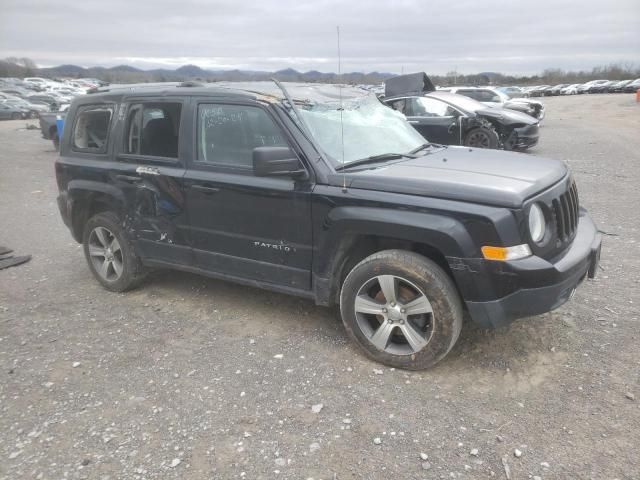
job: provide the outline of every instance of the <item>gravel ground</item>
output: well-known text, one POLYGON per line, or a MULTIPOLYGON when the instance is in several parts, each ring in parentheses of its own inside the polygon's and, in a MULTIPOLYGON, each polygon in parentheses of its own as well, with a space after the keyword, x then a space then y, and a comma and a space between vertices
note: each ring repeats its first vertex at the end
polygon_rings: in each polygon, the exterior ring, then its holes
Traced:
POLYGON ((488 332, 466 322, 459 343, 443 362, 430 371, 412 373, 390 369, 368 361, 347 339, 335 311, 315 306, 308 301, 182 273, 157 272, 138 290, 125 294, 108 293, 92 279, 79 246, 73 240, 57 213, 53 147, 22 121, 0 123, 0 242, 34 258, 27 264, 0 272, 0 479, 95 479, 418 479, 447 478, 640 479, 640 355, 639 351, 640 215, 640 107, 631 95, 594 95, 545 99, 547 114, 539 145, 531 152, 567 161, 576 176, 582 201, 606 235, 599 277, 584 284, 570 303, 550 314, 519 321, 504 329, 488 332))

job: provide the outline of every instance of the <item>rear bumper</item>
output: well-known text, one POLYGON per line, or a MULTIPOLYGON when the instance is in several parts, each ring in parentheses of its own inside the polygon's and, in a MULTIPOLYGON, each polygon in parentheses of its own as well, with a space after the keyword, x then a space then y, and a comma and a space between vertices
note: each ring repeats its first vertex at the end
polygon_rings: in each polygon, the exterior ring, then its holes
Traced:
POLYGON ((518 318, 542 314, 558 308, 570 299, 578 285, 587 278, 593 278, 596 274, 601 248, 601 235, 586 212, 582 211, 576 236, 570 248, 553 262, 534 256, 510 262, 497 262, 475 259, 448 259, 455 276, 475 274, 474 282, 480 287, 474 290, 481 296, 486 295, 490 297, 497 292, 509 292, 499 298, 476 298, 464 299, 473 320, 485 327, 497 327, 505 325, 518 318), (466 269, 459 268, 466 262, 466 269))
POLYGON ((68 228, 72 230, 71 213, 71 206, 66 192, 61 192, 57 198, 57 202, 60 213, 64 223, 68 228))

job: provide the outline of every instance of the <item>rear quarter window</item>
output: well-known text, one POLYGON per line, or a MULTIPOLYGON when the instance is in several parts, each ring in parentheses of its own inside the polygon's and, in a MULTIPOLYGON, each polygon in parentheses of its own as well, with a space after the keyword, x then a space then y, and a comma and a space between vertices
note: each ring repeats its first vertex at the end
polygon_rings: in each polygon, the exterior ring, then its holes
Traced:
POLYGON ((96 153, 105 153, 107 149, 108 140, 110 129, 111 121, 114 111, 114 105, 93 105, 80 107, 76 116, 73 128, 71 144, 73 150, 78 151, 96 153))

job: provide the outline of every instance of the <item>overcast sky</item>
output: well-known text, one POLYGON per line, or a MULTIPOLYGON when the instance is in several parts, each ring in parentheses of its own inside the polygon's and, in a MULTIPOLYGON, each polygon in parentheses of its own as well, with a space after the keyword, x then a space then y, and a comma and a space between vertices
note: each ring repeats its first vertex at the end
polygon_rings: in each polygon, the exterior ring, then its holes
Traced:
POLYGON ((160 67, 174 68, 189 63, 211 69, 275 70, 290 67, 299 70, 337 71, 336 25, 340 25, 343 71, 380 71, 397 73, 421 70, 436 74, 456 69, 463 73, 490 71, 529 74, 548 68, 585 69, 614 62, 640 63, 640 0, 532 0, 523 2, 511 0, 402 0, 398 1, 350 0, 256 0, 0 0, 0 58, 11 56, 30 57, 43 67, 69 63, 85 66, 127 64, 146 69, 160 67))

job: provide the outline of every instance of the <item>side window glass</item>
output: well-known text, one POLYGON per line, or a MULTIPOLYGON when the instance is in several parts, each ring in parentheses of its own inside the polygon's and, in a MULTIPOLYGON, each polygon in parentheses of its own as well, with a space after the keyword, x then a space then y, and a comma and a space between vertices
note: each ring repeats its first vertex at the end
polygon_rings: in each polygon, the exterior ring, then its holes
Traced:
POLYGON ((390 102, 390 104, 391 108, 403 114, 408 115, 407 111, 406 110, 406 100, 404 99, 398 99, 400 100, 395 100, 390 102))
POLYGON ((113 112, 113 106, 101 106, 91 106, 81 107, 78 112, 73 130, 72 143, 74 149, 79 150, 97 153, 102 153, 106 152, 109 129, 113 112))
POLYGON ((253 149, 262 146, 288 146, 279 128, 262 108, 257 107, 236 105, 202 104, 198 106, 198 160, 206 163, 248 168, 252 168, 253 149))
POLYGON ((148 103, 132 105, 129 109, 125 139, 125 153, 168 158, 178 158, 179 135, 182 105, 178 103, 163 103, 148 103))
POLYGON ((452 116, 452 109, 445 103, 441 101, 431 98, 420 97, 415 99, 416 103, 416 108, 422 113, 418 113, 419 116, 434 117, 452 116))

